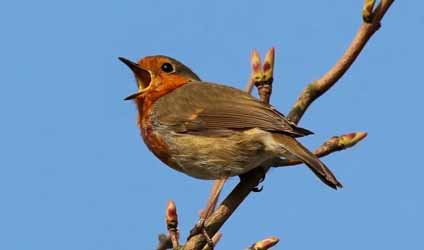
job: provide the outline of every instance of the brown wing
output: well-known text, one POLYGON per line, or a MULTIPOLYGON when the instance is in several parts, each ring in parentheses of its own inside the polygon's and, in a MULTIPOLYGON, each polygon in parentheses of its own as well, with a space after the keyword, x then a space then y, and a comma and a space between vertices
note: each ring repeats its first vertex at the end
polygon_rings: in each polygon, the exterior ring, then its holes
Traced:
POLYGON ((229 131, 234 130, 242 130, 254 128, 259 128, 263 130, 290 134, 294 136, 303 136, 313 133, 305 129, 300 128, 286 119, 283 115, 271 106, 263 103, 246 93, 238 89, 222 85, 203 82, 191 82, 160 98, 154 105, 153 115, 160 124, 173 127, 176 132, 184 133, 207 134, 224 134, 229 131))

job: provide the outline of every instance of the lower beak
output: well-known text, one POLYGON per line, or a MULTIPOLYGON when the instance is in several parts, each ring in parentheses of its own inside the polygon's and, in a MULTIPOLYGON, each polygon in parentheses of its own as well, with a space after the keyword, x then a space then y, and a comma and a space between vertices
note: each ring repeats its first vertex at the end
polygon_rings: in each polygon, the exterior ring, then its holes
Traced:
POLYGON ((137 97, 141 95, 144 91, 139 91, 141 92, 137 92, 128 96, 125 98, 124 99, 125 101, 130 100, 136 99, 137 97))
POLYGON ((121 61, 129 67, 134 74, 136 78, 139 90, 139 92, 132 94, 124 99, 125 100, 129 100, 137 98, 140 95, 149 87, 151 79, 151 75, 149 71, 143 68, 138 64, 127 59, 122 57, 119 57, 120 62, 121 61))

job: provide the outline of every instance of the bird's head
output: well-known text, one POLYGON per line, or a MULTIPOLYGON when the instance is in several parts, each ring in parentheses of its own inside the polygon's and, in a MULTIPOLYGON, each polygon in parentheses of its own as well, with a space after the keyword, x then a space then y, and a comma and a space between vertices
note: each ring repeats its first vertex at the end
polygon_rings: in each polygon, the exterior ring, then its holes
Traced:
POLYGON ((186 66, 180 62, 172 58, 165 56, 158 55, 156 56, 146 56, 137 63, 131 61, 122 57, 118 58, 133 71, 136 79, 138 90, 137 92, 125 98, 125 100, 128 100, 140 98, 154 94, 159 96, 175 89, 190 81, 200 81, 199 77, 186 66))

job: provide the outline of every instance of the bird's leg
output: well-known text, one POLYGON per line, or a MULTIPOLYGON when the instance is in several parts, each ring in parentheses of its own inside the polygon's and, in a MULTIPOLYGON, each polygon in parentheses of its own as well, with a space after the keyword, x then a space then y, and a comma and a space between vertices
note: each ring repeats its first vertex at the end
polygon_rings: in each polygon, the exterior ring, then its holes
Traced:
POLYGON ((224 185, 227 179, 228 178, 224 178, 214 181, 214 182, 212 187, 210 196, 208 200, 207 205, 204 211, 205 212, 204 217, 205 219, 209 217, 214 211, 215 210, 218 199, 224 185))
POLYGON ((188 238, 189 239, 195 235, 200 233, 204 234, 204 235, 207 240, 208 244, 212 249, 213 247, 213 243, 210 236, 207 233, 204 227, 204 224, 207 218, 214 212, 219 196, 220 193, 227 179, 228 178, 225 178, 214 181, 211 191, 211 193, 207 202, 205 209, 200 212, 200 218, 199 220, 194 227, 190 232, 190 234, 188 238))

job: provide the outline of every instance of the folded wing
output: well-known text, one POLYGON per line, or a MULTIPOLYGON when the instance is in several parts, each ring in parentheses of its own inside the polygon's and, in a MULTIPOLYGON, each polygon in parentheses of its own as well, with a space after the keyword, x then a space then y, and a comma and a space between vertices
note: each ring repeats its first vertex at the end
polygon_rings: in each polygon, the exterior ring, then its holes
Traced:
POLYGON ((238 89, 218 84, 203 82, 190 82, 160 98, 154 105, 154 111, 153 113, 161 124, 173 127, 176 132, 183 133, 201 134, 210 135, 224 135, 233 130, 243 130, 257 128, 267 131, 287 134, 297 137, 303 136, 313 133, 308 130, 298 127, 287 119, 284 115, 279 112, 272 106, 261 102, 245 92, 238 89))

